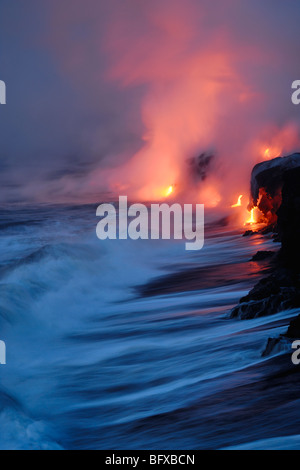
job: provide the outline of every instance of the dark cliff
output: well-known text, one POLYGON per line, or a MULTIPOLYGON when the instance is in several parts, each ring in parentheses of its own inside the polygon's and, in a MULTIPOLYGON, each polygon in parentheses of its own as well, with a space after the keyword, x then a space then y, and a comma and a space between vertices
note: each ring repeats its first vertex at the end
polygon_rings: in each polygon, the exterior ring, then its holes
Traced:
MULTIPOLYGON (((296 153, 290 156, 276 159, 256 165, 253 170, 251 180, 251 193, 253 206, 258 206, 281 241, 281 248, 277 256, 272 261, 271 267, 272 273, 268 277, 261 280, 252 290, 249 294, 240 301, 239 305, 232 310, 231 316, 246 319, 273 314, 290 308, 300 308, 300 153, 296 153)), ((286 336, 291 338, 300 337, 300 316, 291 323, 286 336)))

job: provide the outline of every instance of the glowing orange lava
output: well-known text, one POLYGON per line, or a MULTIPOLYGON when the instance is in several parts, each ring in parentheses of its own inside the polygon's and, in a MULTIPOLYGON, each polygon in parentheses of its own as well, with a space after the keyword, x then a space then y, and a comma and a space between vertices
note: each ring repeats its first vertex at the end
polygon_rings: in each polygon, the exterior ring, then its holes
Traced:
POLYGON ((263 150, 263 157, 265 160, 269 160, 277 157, 281 155, 282 151, 282 149, 278 146, 271 146, 273 147, 269 147, 263 150))
POLYGON ((169 196, 173 193, 174 189, 173 186, 169 186, 165 193, 166 198, 167 197, 169 196))
POLYGON ((242 204, 241 201, 243 197, 243 195, 240 195, 238 199, 238 202, 230 207, 234 208, 237 207, 241 207, 242 204))
POLYGON ((254 214, 255 208, 253 208, 250 213, 250 217, 245 223, 245 225, 252 225, 256 223, 255 217, 254 214))

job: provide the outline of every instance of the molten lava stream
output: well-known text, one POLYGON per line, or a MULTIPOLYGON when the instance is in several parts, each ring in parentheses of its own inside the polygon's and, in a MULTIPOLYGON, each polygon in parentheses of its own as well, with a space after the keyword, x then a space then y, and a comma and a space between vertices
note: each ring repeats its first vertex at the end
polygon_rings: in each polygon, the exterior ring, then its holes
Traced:
POLYGON ((231 206, 233 208, 237 207, 241 207, 242 205, 241 201, 243 197, 243 195, 240 195, 238 199, 237 203, 231 206))
POLYGON ((254 217, 254 212, 256 208, 253 208, 250 213, 250 218, 246 221, 244 225, 252 225, 256 223, 255 216, 254 217))
POLYGON ((174 190, 173 186, 169 186, 166 191, 165 194, 166 197, 170 196, 173 192, 174 190))

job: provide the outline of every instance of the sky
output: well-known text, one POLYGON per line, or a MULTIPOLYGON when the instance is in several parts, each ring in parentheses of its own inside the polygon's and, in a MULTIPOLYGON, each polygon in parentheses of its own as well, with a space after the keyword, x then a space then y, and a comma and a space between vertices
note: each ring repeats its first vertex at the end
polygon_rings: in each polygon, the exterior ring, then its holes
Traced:
POLYGON ((100 202, 102 198, 122 193, 137 199, 160 199, 170 184, 202 203, 220 204, 247 190, 252 166, 261 160, 300 149, 299 127, 300 108, 291 103, 291 83, 300 77, 300 3, 293 0, 156 0, 149 2, 131 0, 0 0, 0 79, 5 81, 7 89, 7 105, 0 105, 0 195, 3 203, 46 202, 100 202), (211 152, 214 157, 207 180, 191 189, 188 182, 187 161, 203 152, 211 152))

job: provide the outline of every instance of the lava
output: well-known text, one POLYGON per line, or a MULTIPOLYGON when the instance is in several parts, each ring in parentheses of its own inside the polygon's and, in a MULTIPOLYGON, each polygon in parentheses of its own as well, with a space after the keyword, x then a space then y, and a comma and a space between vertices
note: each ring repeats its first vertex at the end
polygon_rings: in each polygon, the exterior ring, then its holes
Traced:
POLYGON ((245 225, 252 225, 256 223, 255 216, 254 217, 254 212, 256 208, 257 207, 253 208, 250 212, 250 217, 245 223, 245 225))
POLYGON ((242 206, 242 202, 241 201, 243 197, 243 195, 240 195, 238 199, 237 203, 231 206, 233 208, 237 207, 241 207, 242 206))
POLYGON ((165 196, 168 197, 174 192, 174 188, 172 185, 168 187, 165 193, 165 196))
POLYGON ((270 160, 274 158, 276 158, 280 156, 282 152, 282 148, 278 146, 274 146, 274 147, 271 148, 271 147, 266 148, 263 152, 263 156, 264 160, 270 160))

